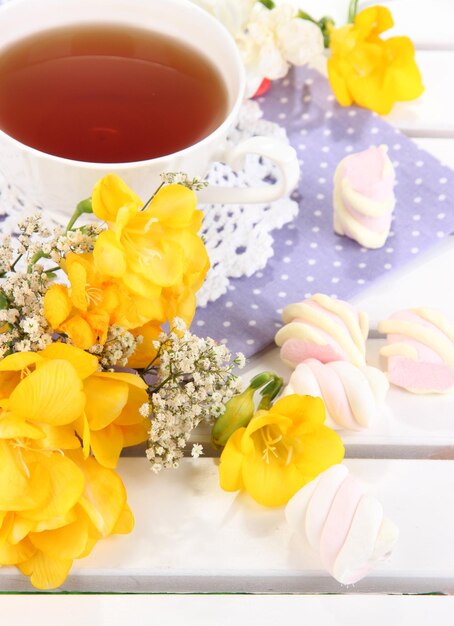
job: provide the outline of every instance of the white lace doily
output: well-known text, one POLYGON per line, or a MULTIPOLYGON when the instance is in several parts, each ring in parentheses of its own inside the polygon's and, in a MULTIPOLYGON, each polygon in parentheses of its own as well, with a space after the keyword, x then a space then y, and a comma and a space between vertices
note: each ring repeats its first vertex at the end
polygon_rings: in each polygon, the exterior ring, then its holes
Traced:
MULTIPOLYGON (((230 279, 251 275, 264 267, 273 254, 273 244, 272 231, 293 220, 299 210, 296 202, 288 197, 272 203, 264 204, 230 205, 202 205, 205 215, 203 234, 212 265, 205 282, 198 295, 198 303, 200 307, 217 299, 227 291, 230 279)), ((227 164, 214 163, 207 176, 208 183, 215 185, 255 187, 272 182, 276 177, 276 167, 270 161, 256 155, 247 155, 244 170, 235 173, 227 164)), ((276 137, 288 142, 284 128, 276 124, 262 119, 262 111, 255 101, 246 101, 242 108, 237 127, 231 132, 228 141, 233 145, 246 138, 258 135, 276 137)), ((4 180, 0 178, 0 232, 6 234, 16 233, 18 221, 37 207, 26 207, 22 199, 16 195, 4 180)), ((49 226, 53 221, 48 218, 49 226)))

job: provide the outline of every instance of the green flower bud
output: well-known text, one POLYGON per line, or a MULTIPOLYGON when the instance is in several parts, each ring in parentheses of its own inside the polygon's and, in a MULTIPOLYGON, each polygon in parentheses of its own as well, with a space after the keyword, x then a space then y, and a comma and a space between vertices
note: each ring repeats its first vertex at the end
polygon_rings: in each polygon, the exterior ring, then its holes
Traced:
POLYGON ((8 299, 7 298, 3 291, 0 291, 0 309, 7 309, 9 305, 8 299))
POLYGON ((211 437, 213 446, 217 448, 222 448, 227 442, 233 432, 242 427, 246 427, 253 416, 255 411, 255 405, 253 399, 256 389, 250 385, 246 390, 230 399, 226 404, 225 412, 216 421, 213 427, 211 437))

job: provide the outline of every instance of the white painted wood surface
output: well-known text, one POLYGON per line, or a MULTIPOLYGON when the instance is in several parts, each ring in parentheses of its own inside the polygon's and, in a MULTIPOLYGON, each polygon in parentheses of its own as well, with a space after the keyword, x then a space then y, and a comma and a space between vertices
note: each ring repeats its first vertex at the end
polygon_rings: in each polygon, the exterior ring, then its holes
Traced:
POLYGON ((185 595, 108 596, 79 595, 58 597, 40 596, 0 596, 0 608, 2 623, 21 626, 32 622, 21 620, 21 615, 33 616, 33 626, 79 626, 83 624, 102 626, 124 626, 130 624, 137 626, 219 626, 244 625, 274 626, 287 622, 318 626, 354 626, 361 623, 370 626, 428 626, 452 626, 454 611, 454 597, 359 595, 342 596, 336 595, 323 596, 305 595, 264 595, 256 596, 234 595, 189 596, 185 595))
MULTIPOLYGON (((267 509, 255 503, 248 496, 224 492, 219 488, 217 463, 214 459, 184 460, 178 472, 166 472, 158 476, 150 472, 144 458, 122 459, 118 468, 128 492, 128 499, 136 518, 136 527, 131 535, 114 537, 99 543, 88 558, 75 562, 63 589, 74 591, 117 592, 243 592, 300 593, 329 592, 390 592, 401 593, 454 592, 454 542, 452 538, 452 513, 454 509, 454 461, 352 459, 346 462, 352 473, 364 482, 369 492, 381 500, 385 513, 400 527, 401 535, 393 556, 356 585, 347 587, 340 585, 322 569, 318 555, 303 541, 297 540, 286 523, 283 508, 267 509)), ((0 572, 0 584, 3 589, 31 589, 26 579, 13 568, 2 568, 0 572)))

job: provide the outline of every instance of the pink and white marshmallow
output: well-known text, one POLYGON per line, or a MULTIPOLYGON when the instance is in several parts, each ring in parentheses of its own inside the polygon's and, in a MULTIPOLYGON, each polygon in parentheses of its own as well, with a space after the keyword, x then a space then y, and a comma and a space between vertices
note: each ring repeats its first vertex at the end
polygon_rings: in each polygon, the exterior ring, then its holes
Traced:
POLYGON ((319 554, 323 567, 341 584, 354 584, 367 575, 377 563, 386 559, 390 556, 398 538, 398 530, 395 524, 384 516, 383 508, 378 499, 366 493, 364 485, 350 474, 345 465, 335 465, 326 470, 296 493, 287 505, 285 512, 288 523, 296 533, 303 535, 313 550, 319 554))
POLYGON ((309 359, 297 366, 291 376, 288 384, 284 391, 284 395, 294 394, 307 395, 322 398, 326 411, 326 425, 332 428, 340 428, 357 431, 368 428, 380 418, 385 398, 389 388, 389 384, 386 375, 376 368, 366 365, 358 368, 348 362, 338 361, 324 364, 314 359, 309 359))
POLYGON ((379 351, 381 355, 387 357, 388 376, 391 383, 414 393, 446 393, 454 389, 454 324, 438 311, 430 308, 415 308, 394 313, 390 318, 379 323, 378 331, 387 335, 387 345, 379 351))
POLYGON ((394 188, 395 178, 394 168, 387 154, 387 146, 381 145, 346 157, 340 162, 335 172, 334 181, 333 203, 334 207, 334 229, 337 234, 347 236, 366 248, 376 249, 383 246, 389 234, 395 202, 394 188))
POLYGON ((365 341, 368 334, 369 324, 367 314, 361 311, 344 301, 335 299, 323 294, 317 294, 302 302, 288 305, 283 311, 282 318, 285 325, 278 331, 275 337, 275 342, 281 349, 280 355, 282 360, 293 368, 298 364, 310 358, 316 359, 323 363, 334 361, 347 361, 359 367, 365 365, 365 341))

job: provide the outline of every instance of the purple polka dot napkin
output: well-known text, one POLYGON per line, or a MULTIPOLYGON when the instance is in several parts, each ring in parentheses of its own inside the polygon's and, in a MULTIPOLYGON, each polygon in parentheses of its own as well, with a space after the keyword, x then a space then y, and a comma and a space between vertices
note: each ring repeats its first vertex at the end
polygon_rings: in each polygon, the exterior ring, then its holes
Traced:
POLYGON ((193 328, 198 334, 211 336, 227 343, 232 351, 242 351, 249 357, 272 343, 277 328, 281 326, 280 313, 286 304, 304 299, 318 291, 347 300, 382 276, 400 267, 454 231, 454 171, 445 166, 375 114, 356 107, 342 108, 335 102, 328 81, 316 71, 305 68, 293 69, 286 79, 273 83, 271 89, 260 102, 265 118, 285 126, 291 143, 297 151, 302 173, 299 185, 293 196, 299 203, 299 214, 293 223, 274 233, 274 255, 263 270, 251 277, 231 280, 230 291, 218 300, 197 311, 193 328), (390 236, 381 250, 367 250, 351 240, 334 234, 332 200, 334 172, 340 160, 350 153, 385 143, 396 172, 396 205, 390 236))

